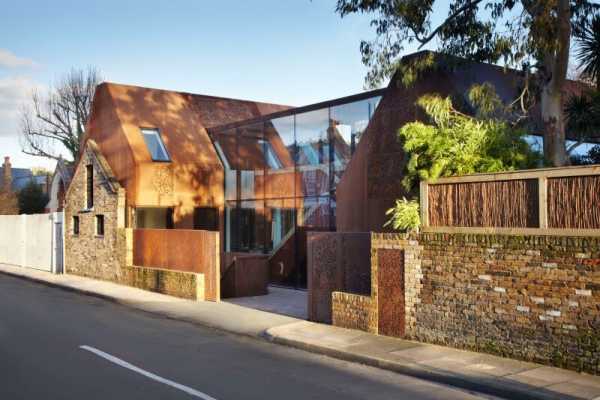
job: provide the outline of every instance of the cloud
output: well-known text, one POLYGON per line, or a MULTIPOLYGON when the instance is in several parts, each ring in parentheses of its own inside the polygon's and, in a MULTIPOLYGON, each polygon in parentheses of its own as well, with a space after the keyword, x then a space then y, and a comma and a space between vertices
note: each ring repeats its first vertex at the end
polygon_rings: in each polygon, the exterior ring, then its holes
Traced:
POLYGON ((29 99, 33 90, 41 87, 28 78, 16 76, 16 77, 0 78, 0 137, 4 137, 11 136, 16 137, 18 134, 19 120, 19 110, 29 99))
POLYGON ((37 65, 33 60, 16 56, 16 55, 9 51, 10 50, 0 48, 0 67, 12 68, 27 67, 33 67, 37 65))

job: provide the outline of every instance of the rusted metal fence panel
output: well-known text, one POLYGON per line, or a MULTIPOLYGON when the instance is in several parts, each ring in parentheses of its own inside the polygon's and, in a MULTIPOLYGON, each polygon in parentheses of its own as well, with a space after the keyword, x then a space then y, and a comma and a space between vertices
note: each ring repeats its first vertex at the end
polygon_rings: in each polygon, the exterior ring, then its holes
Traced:
POLYGON ((134 265, 139 266, 200 273, 204 274, 205 284, 205 300, 217 301, 220 299, 220 271, 219 232, 195 230, 156 229, 133 229, 133 259, 134 265))
POLYGON ((553 234, 600 235, 600 166, 554 168, 487 174, 478 174, 440 179, 434 182, 421 182, 420 198, 422 223, 424 231, 435 231, 477 233, 553 234))

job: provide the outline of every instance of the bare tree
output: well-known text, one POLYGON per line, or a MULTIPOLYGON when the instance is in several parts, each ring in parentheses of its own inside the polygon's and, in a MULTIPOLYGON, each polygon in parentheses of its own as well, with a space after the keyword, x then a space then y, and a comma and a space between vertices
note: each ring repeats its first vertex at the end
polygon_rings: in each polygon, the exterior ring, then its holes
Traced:
POLYGON ((93 66, 86 69, 73 69, 60 80, 56 86, 51 87, 47 94, 42 94, 38 91, 32 92, 31 103, 23 108, 21 112, 21 141, 22 151, 27 154, 54 159, 60 158, 59 145, 64 146, 75 161, 78 157, 80 149, 80 141, 84 134, 90 111, 96 87, 101 80, 99 71, 93 66))

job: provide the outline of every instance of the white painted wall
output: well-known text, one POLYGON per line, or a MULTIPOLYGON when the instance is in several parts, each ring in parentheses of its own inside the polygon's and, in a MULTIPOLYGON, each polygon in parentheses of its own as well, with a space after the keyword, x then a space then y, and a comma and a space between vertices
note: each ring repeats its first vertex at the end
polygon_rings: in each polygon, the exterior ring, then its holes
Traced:
POLYGON ((27 215, 0 215, 0 262, 29 268, 38 269, 57 273, 62 272, 61 262, 64 244, 62 225, 63 213, 58 213, 27 215))

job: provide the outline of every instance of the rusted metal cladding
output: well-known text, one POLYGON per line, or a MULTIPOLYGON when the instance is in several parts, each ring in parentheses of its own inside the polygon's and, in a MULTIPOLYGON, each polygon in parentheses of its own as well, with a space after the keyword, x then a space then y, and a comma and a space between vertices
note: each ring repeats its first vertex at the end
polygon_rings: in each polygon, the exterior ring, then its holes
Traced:
POLYGON ((396 249, 378 249, 377 293, 378 301, 378 332, 383 335, 397 337, 403 337, 405 333, 405 312, 404 251, 396 249))
POLYGON ((133 255, 134 265, 139 266, 191 272, 204 274, 205 282, 205 300, 219 301, 219 287, 220 271, 218 242, 219 232, 192 230, 146 229, 135 229, 133 237, 133 255))
POLYGON ((306 241, 308 246, 307 253, 308 291, 308 316, 310 321, 332 323, 332 293, 336 291, 369 296, 371 292, 371 265, 370 260, 371 252, 371 235, 367 232, 346 233, 334 232, 309 232, 306 241))
POLYGON ((548 178, 548 190, 547 194, 548 210, 548 224, 550 228, 589 229, 600 229, 600 176, 596 175, 594 176, 587 176, 552 178, 548 178))
POLYGON ((536 179, 439 184, 429 186, 429 226, 460 227, 491 227, 514 228, 526 228, 539 226, 538 188, 536 179))

